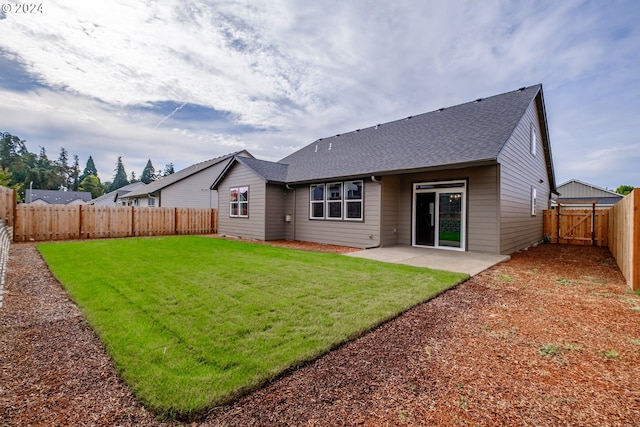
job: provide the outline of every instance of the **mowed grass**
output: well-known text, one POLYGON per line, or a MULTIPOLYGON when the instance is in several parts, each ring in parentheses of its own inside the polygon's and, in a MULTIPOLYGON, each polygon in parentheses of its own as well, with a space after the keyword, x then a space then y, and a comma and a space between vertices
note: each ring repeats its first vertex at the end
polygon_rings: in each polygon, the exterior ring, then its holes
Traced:
POLYGON ((313 359, 465 279, 467 275, 377 262, 333 254, 300 251, 234 241, 193 236, 166 237, 39 244, 38 248, 54 273, 80 308, 105 345, 119 372, 140 400, 151 409, 168 418, 191 418, 258 387, 287 369, 313 359))

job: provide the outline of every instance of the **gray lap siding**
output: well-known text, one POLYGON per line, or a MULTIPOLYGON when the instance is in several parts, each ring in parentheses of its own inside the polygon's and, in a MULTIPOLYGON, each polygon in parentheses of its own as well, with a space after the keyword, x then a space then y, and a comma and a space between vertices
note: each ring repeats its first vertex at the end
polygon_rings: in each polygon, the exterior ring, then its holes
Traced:
POLYGON ((532 102, 500 154, 498 159, 500 163, 500 214, 501 220, 500 237, 501 243, 499 252, 508 254, 540 241, 543 237, 543 210, 547 208, 550 195, 550 186, 541 136, 542 132, 539 121, 536 104, 532 102), (536 216, 531 215, 531 188, 537 189, 536 216), (536 155, 531 154, 530 144, 531 125, 536 131, 536 155))
POLYGON ((211 183, 219 176, 230 160, 219 163, 173 184, 161 190, 161 200, 155 202, 162 207, 182 207, 205 208, 218 208, 218 193, 214 190, 210 190, 211 183))
POLYGON ((219 203, 218 228, 219 234, 260 240, 266 240, 265 225, 266 185, 263 179, 241 164, 238 164, 232 168, 218 187, 219 203), (249 202, 248 204, 249 214, 248 218, 234 217, 230 217, 230 189, 236 187, 249 186, 249 202))
POLYGON ((363 209, 364 217, 363 221, 310 219, 310 185, 299 185, 295 187, 295 197, 291 192, 287 192, 287 198, 291 200, 295 198, 295 224, 287 225, 288 231, 287 238, 304 241, 364 248, 380 246, 380 184, 374 182, 369 179, 364 179, 364 188, 363 209))
POLYGON ((458 180, 467 180, 467 208, 467 246, 466 250, 476 252, 499 253, 498 237, 499 233, 498 202, 498 166, 484 166, 479 167, 390 176, 383 177, 383 210, 384 216, 383 225, 384 245, 398 244, 403 245, 411 245, 413 197, 413 183, 458 180), (385 215, 391 213, 390 217, 385 215))

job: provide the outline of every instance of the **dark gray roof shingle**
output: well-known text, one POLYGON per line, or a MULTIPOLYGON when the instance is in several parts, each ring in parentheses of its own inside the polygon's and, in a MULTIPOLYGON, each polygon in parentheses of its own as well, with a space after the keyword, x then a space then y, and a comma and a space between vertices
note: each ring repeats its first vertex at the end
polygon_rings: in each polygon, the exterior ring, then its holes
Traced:
POLYGON ((25 190, 25 200, 28 204, 39 200, 51 204, 68 204, 76 200, 80 200, 85 203, 91 201, 91 192, 74 191, 50 190, 31 189, 29 190, 25 190))
POLYGON ((352 176, 381 174, 393 172, 414 170, 440 166, 450 166, 496 160, 500 152, 527 109, 541 90, 541 84, 510 92, 359 130, 331 137, 320 139, 277 162, 289 165, 286 182, 291 183, 352 176))
POLYGON ((276 163, 268 161, 260 160, 254 158, 242 157, 238 156, 236 159, 250 168, 267 182, 276 183, 285 183, 287 178, 287 173, 288 165, 280 163, 276 163))

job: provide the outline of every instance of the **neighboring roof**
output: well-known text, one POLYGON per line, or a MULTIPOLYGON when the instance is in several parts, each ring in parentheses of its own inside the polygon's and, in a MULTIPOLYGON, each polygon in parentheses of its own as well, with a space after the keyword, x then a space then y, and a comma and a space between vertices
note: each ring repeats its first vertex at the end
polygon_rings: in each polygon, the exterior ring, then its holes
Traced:
POLYGON ((31 189, 25 191, 25 198, 27 203, 32 203, 38 200, 51 204, 68 204, 78 199, 88 203, 91 199, 91 193, 89 192, 54 190, 45 190, 31 189))
POLYGON ((163 177, 156 181, 149 183, 144 189, 137 191, 133 191, 125 196, 130 197, 142 197, 154 193, 167 187, 177 182, 215 165, 221 162, 237 156, 247 156, 251 159, 252 155, 246 150, 242 150, 236 152, 198 163, 174 173, 163 177))
MULTIPOLYGON (((562 188, 565 187, 572 186, 583 187, 584 198, 588 198, 592 195, 599 197, 614 197, 618 199, 624 198, 623 196, 613 191, 591 184, 575 179, 573 179, 559 185, 558 186, 558 191, 562 197, 562 188)), ((583 197, 582 195, 579 197, 583 197)))
POLYGON ((575 198, 558 198, 553 201, 557 203, 582 204, 592 205, 595 201, 596 205, 614 205, 624 197, 620 195, 619 197, 595 197, 589 198, 585 197, 575 198))
POLYGON ((537 99, 543 131, 541 135, 545 148, 552 190, 555 186, 541 85, 535 85, 499 95, 398 120, 318 140, 277 162, 289 165, 286 182, 293 183, 333 178, 415 171, 438 167, 447 168, 496 163, 500 153, 529 106, 537 99))
POLYGON ((94 204, 100 203, 104 201, 107 201, 115 203, 118 197, 129 193, 137 188, 147 186, 142 182, 135 182, 122 187, 116 190, 110 192, 91 200, 91 203, 94 204))

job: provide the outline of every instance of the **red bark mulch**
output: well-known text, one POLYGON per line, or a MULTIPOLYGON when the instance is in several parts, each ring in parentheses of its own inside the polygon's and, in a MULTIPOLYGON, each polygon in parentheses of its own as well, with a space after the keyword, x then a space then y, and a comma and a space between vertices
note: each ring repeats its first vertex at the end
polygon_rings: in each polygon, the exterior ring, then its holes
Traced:
MULTIPOLYGON (((204 419, 191 423, 195 426, 217 426, 436 425, 639 426, 640 420, 640 295, 630 292, 607 248, 543 245, 513 254, 511 260, 490 269, 350 343, 248 395, 229 406, 213 409, 204 419)), ((118 375, 100 343, 31 244, 14 244, 11 249, 4 306, 0 309, 0 426, 37 426, 88 425, 103 426, 158 426, 179 424, 160 422, 137 402, 118 375)))

